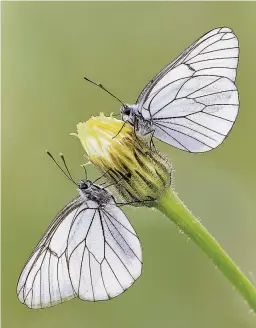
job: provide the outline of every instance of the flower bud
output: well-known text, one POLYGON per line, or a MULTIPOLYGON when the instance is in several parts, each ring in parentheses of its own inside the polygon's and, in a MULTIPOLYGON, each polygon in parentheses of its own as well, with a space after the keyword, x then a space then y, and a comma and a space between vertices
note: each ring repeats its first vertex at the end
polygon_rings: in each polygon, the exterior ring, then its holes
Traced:
POLYGON ((92 117, 86 122, 77 124, 77 134, 73 134, 79 138, 90 162, 94 164, 104 175, 110 183, 113 183, 113 188, 121 197, 126 202, 137 202, 132 205, 140 206, 142 202, 144 206, 152 206, 149 204, 159 199, 170 185, 171 181, 171 165, 167 158, 157 151, 150 148, 147 142, 146 142, 134 134, 134 130, 132 126, 111 116, 107 117, 102 113, 97 117, 92 117))

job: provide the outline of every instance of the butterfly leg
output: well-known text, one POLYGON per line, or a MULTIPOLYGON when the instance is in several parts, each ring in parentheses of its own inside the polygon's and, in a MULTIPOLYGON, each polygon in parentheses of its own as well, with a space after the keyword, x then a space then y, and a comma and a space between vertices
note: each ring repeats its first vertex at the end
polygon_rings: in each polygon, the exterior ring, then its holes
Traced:
POLYGON ((141 141, 139 137, 138 136, 136 131, 138 131, 138 128, 136 128, 136 124, 134 124, 133 127, 134 131, 134 135, 138 143, 142 146, 143 146, 141 143, 141 141))
POLYGON ((155 131, 154 129, 153 129, 149 131, 143 136, 150 136, 150 138, 149 145, 151 150, 156 151, 156 148, 154 144, 153 139, 155 131))
POLYGON ((154 202, 154 199, 149 196, 146 197, 151 198, 149 199, 142 200, 127 202, 116 202, 116 205, 120 207, 121 206, 129 205, 134 204, 138 203, 137 204, 141 203, 152 202, 150 203, 154 202))
POLYGON ((155 145, 153 141, 153 137, 154 137, 155 130, 153 130, 150 137, 150 150, 152 146, 153 151, 156 151, 156 149, 155 145))

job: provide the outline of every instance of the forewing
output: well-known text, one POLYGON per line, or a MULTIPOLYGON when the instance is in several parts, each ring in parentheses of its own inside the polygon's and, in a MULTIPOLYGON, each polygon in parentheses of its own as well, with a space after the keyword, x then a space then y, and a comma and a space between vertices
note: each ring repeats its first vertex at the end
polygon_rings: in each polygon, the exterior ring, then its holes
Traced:
POLYGON ((95 208, 90 210, 89 216, 81 216, 72 226, 69 236, 67 255, 72 284, 78 297, 84 300, 94 301, 110 299, 119 295, 132 285, 136 279, 140 276, 142 268, 142 258, 140 242, 134 230, 122 210, 112 204, 102 208, 95 208))
POLYGON ((234 83, 235 79, 238 60, 238 40, 230 28, 219 28, 209 32, 193 44, 173 62, 160 72, 144 90, 138 99, 139 110, 144 119, 150 120, 153 124, 154 136, 160 140, 185 151, 194 152, 205 152, 217 147, 223 141, 230 131, 237 116, 239 107, 239 102, 237 89, 234 83))
POLYGON ((230 28, 223 27, 212 30, 204 35, 195 42, 182 53, 172 62, 160 71, 146 86, 142 91, 139 96, 136 103, 139 105, 139 112, 141 109, 142 104, 146 101, 148 97, 161 88, 167 85, 171 82, 183 78, 200 75, 211 75, 225 77, 235 81, 239 50, 238 39, 230 28))
POLYGON ((17 287, 17 293, 19 300, 30 308, 38 309, 53 306, 76 296, 73 289, 69 275, 65 250, 66 252, 69 233, 72 224, 78 213, 85 210, 86 205, 82 202, 80 198, 77 198, 71 202, 60 212, 45 233, 26 264, 20 276, 17 287))

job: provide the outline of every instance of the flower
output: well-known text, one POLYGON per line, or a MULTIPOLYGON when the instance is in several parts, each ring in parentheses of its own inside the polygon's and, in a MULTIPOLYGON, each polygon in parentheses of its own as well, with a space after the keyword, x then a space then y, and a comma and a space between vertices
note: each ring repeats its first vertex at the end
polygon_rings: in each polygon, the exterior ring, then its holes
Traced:
POLYGON ((89 160, 92 163, 100 170, 113 186, 125 202, 138 202, 133 204, 134 206, 145 205, 150 206, 150 203, 158 199, 170 185, 171 181, 171 165, 168 159, 157 151, 150 149, 149 144, 134 134, 134 129, 128 124, 115 118, 111 115, 107 118, 102 112, 99 116, 90 118, 87 122, 77 124, 77 134, 72 134, 79 138, 89 160))

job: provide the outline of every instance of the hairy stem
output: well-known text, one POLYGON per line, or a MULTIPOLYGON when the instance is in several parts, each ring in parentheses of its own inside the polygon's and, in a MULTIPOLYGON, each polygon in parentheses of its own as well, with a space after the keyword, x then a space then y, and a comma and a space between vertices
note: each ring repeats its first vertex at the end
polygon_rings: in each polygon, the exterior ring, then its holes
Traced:
POLYGON ((240 293, 254 311, 256 313, 256 288, 252 283, 243 273, 229 256, 201 223, 195 218, 178 197, 170 188, 159 200, 156 204, 155 207, 168 217, 173 222, 189 236, 208 256, 218 268, 227 278, 240 293))

